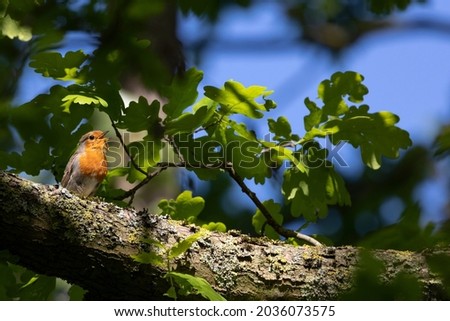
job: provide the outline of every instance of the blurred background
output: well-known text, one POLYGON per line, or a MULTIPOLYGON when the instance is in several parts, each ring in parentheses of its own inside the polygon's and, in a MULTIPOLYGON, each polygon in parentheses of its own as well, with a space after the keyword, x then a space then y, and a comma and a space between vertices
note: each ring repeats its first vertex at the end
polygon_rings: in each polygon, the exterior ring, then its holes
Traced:
MULTIPOLYGON (((436 157, 436 139, 443 135, 450 118, 450 6, 446 0, 399 1, 341 0, 284 0, 138 1, 57 0, 35 2, 27 0, 13 6, 13 13, 28 11, 26 23, 39 32, 53 34, 56 40, 52 49, 62 52, 81 49, 88 53, 114 48, 126 51, 128 42, 121 36, 131 29, 138 35, 152 40, 150 56, 125 56, 119 75, 123 89, 124 100, 134 100, 140 95, 157 98, 158 86, 186 68, 194 66, 203 71, 205 76, 198 93, 201 97, 203 85, 222 86, 225 81, 233 79, 246 85, 261 85, 275 91, 271 98, 277 102, 278 108, 269 112, 266 117, 287 116, 296 134, 303 135, 303 117, 307 111, 303 103, 305 97, 317 98, 317 85, 336 71, 352 70, 363 74, 369 91, 365 101, 373 112, 388 110, 400 116, 399 126, 410 133, 414 146, 398 160, 385 160, 382 169, 375 171, 363 168, 358 151, 345 144, 338 152, 345 162, 344 166, 335 163, 336 169, 345 176, 353 205, 347 208, 332 208, 327 218, 307 227, 306 233, 318 233, 334 244, 356 244, 373 242, 374 233, 410 233, 399 241, 398 247, 423 247, 422 232, 444 230, 450 218, 449 188, 449 162, 444 150, 436 157), (391 225, 399 222, 404 225, 401 229, 389 232, 391 225), (143 65, 154 72, 143 75, 140 70, 143 65)), ((207 201, 202 215, 204 221, 222 221, 229 227, 252 233, 251 218, 255 210, 254 206, 225 175, 212 182, 199 181, 193 174, 179 170, 168 173, 136 197, 137 206, 156 210, 155 203, 161 197, 175 197, 182 189, 191 189, 207 201)), ((0 148, 7 151, 21 151, 23 138, 7 120, 7 109, 26 103, 55 84, 29 67, 28 43, 2 37, 0 41, 0 90, 1 94, 0 131, 0 148)), ((276 178, 263 186, 247 182, 262 200, 272 198, 281 201, 280 180, 276 178)), ((55 183, 52 173, 43 170, 34 180, 55 183)), ((247 125, 261 136, 267 135, 265 126, 247 125)), ((290 218, 286 225, 297 229, 304 222, 290 218)), ((99 128, 108 129, 107 121, 98 115, 99 128)))

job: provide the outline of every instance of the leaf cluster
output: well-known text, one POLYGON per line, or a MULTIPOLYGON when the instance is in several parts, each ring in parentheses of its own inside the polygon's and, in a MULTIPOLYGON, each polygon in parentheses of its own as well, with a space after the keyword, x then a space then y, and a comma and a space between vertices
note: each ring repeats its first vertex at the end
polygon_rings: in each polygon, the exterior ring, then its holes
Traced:
MULTIPOLYGON (((0 300, 15 300, 36 301, 49 300, 54 296, 56 287, 57 289, 56 277, 51 277, 43 275, 37 274, 16 264, 17 259, 6 251, 0 251, 0 300)), ((84 295, 84 291, 79 287, 73 284, 68 291, 68 293, 70 300, 81 300, 84 295)))
MULTIPOLYGON (((317 96, 322 102, 321 106, 307 97, 305 104, 310 113, 304 117, 305 134, 301 137, 293 131, 287 118, 283 116, 267 120, 268 135, 261 137, 248 128, 247 122, 257 121, 277 105, 269 96, 273 93, 262 86, 245 86, 234 80, 227 81, 222 88, 204 86, 204 97, 198 99, 197 88, 204 74, 193 67, 183 75, 175 77, 171 83, 160 90, 165 102, 156 101, 149 102, 143 96, 125 106, 116 83, 100 84, 93 78, 88 77, 92 72, 92 57, 79 50, 62 55, 55 52, 42 52, 33 56, 29 65, 41 75, 70 83, 66 86, 54 85, 47 94, 43 94, 12 111, 12 121, 26 138, 22 154, 2 152, 0 167, 34 175, 43 169, 49 169, 59 178, 71 152, 66 146, 75 146, 78 137, 91 128, 87 122, 95 109, 106 113, 129 158, 129 162, 110 171, 103 187, 103 196, 117 199, 132 198, 138 189, 147 183, 163 169, 179 166, 195 173, 199 179, 213 180, 221 173, 229 173, 258 208, 252 223, 258 233, 264 233, 266 220, 280 235, 284 217, 280 214, 281 205, 271 200, 262 203, 246 186, 244 182, 252 180, 257 184, 263 184, 271 178, 274 170, 284 170, 281 191, 293 217, 302 217, 309 222, 326 217, 329 205, 350 205, 350 198, 342 178, 334 169, 329 149, 320 145, 324 138, 336 146, 345 142, 360 149, 363 162, 370 168, 379 169, 383 157, 397 158, 400 150, 412 145, 408 133, 396 126, 399 117, 387 111, 369 113, 369 106, 361 103, 368 90, 362 83, 364 78, 356 72, 338 72, 320 83, 317 96), (109 186, 111 178, 122 175, 131 183, 138 183, 135 189, 128 191, 116 190, 109 186), (121 131, 141 133, 142 139, 124 144, 121 131), (170 147, 177 161, 172 164, 161 157, 166 147, 170 147), (18 123, 27 120, 36 124, 28 127, 18 123), (238 117, 248 119, 246 123, 237 121, 238 117)), ((160 208, 172 217, 194 222, 203 207, 202 200, 184 192, 174 201, 161 201, 160 208)), ((268 235, 277 239, 276 232, 269 230, 268 235)))

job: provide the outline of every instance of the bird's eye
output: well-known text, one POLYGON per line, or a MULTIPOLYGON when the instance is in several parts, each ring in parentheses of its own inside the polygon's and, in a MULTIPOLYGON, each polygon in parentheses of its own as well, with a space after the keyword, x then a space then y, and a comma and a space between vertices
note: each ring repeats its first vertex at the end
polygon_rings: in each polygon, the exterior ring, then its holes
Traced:
POLYGON ((90 140, 94 140, 95 136, 94 138, 94 135, 90 135, 89 138, 90 140))

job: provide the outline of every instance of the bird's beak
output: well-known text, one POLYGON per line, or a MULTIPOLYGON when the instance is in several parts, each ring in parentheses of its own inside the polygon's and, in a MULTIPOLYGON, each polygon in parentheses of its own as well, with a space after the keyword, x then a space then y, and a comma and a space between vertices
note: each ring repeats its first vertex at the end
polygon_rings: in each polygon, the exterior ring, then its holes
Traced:
POLYGON ((109 131, 104 131, 99 138, 106 138, 104 139, 109 140, 108 137, 105 137, 106 135, 109 131))

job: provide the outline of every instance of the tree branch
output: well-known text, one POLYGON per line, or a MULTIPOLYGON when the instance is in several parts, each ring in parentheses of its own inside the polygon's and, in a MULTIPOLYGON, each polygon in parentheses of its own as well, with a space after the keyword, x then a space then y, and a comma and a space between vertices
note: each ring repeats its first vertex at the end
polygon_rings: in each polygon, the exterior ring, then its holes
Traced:
POLYGON ((271 214, 264 205, 259 199, 254 192, 251 191, 248 187, 243 181, 241 177, 235 172, 234 168, 228 166, 226 169, 232 179, 241 187, 242 192, 246 194, 252 201, 265 217, 267 222, 278 234, 287 238, 291 237, 306 241, 307 242, 316 246, 323 246, 320 242, 309 236, 292 230, 286 229, 281 225, 276 222, 273 218, 271 214))
POLYGON ((111 123, 112 126, 115 132, 116 136, 119 140, 126 154, 129 158, 132 165, 136 170, 140 172, 144 175, 148 175, 148 173, 141 168, 139 166, 131 155, 127 146, 124 142, 121 134, 110 115, 108 115, 110 119, 111 123))
MULTIPOLYGON (((170 286, 164 276, 167 271, 160 267, 140 264, 134 261, 131 256, 149 248, 141 239, 152 239, 170 246, 197 231, 198 227, 171 220, 165 217, 127 209, 93 199, 81 199, 66 190, 34 183, 0 171, 0 250, 6 249, 19 258, 19 264, 43 274, 57 276, 79 285, 89 291, 86 298, 100 300, 163 300, 168 298, 163 295, 170 286)), ((205 278, 217 291, 230 300, 328 300, 338 298, 340 294, 352 288, 353 274, 358 263, 359 249, 352 247, 298 247, 262 238, 254 238, 234 232, 226 233, 211 232, 199 240, 173 264, 176 270, 205 278)), ((445 291, 441 280, 428 269, 425 254, 390 250, 372 252, 375 256, 385 264, 385 270, 381 276, 381 281, 390 282, 401 271, 416 275, 423 286, 423 299, 443 299, 445 291)), ((446 249, 445 254, 450 256, 450 251, 446 249)))

